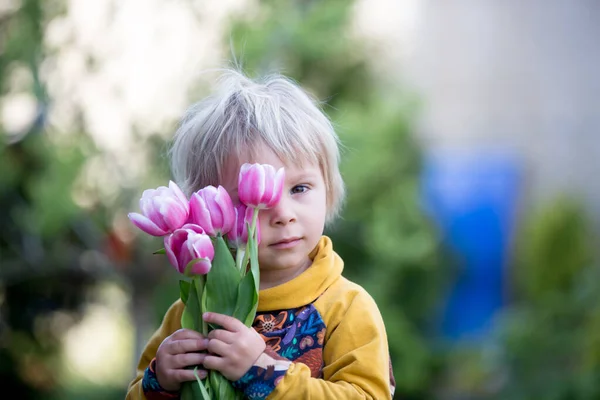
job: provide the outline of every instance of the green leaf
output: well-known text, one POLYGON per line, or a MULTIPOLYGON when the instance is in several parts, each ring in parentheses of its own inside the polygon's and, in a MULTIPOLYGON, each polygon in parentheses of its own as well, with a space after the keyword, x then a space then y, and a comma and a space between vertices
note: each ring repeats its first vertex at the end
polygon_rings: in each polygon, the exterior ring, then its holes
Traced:
POLYGON ((238 291, 238 299, 234 316, 243 322, 246 326, 250 327, 253 322, 258 304, 259 276, 259 269, 256 240, 254 238, 250 238, 247 245, 251 266, 250 273, 245 274, 240 283, 238 291))
POLYGON ((180 293, 180 297, 184 304, 187 304, 187 300, 188 300, 191 283, 188 281, 182 279, 179 281, 180 293))
POLYGON ((210 397, 203 397, 203 393, 199 386, 196 382, 190 381, 188 382, 183 382, 181 387, 180 396, 180 400, 192 400, 203 399, 210 400, 210 397))
POLYGON ((189 261, 184 269, 184 276, 191 277, 193 277, 198 276, 193 274, 191 272, 192 267, 199 261, 203 259, 200 258, 195 258, 190 261, 189 261))
POLYGON ((183 328, 190 329, 201 332, 202 324, 202 316, 201 318, 202 311, 200 301, 202 294, 202 289, 204 285, 204 276, 197 276, 192 279, 188 293, 188 296, 181 319, 181 324, 183 328))
MULTIPOLYGON (((203 312, 207 310, 208 310, 207 303, 207 292, 205 289, 202 293, 201 298, 200 305, 201 303, 201 311, 203 312)), ((208 333, 208 326, 206 322, 205 322, 204 319, 201 320, 202 328, 201 332, 205 337, 208 333)))
POLYGON ((194 317, 193 312, 190 311, 187 306, 186 306, 183 311, 181 318, 181 324, 182 328, 191 329, 195 329, 195 322, 193 322, 197 319, 194 317))
POLYGON ((165 248, 161 248, 161 249, 154 251, 152 254, 156 255, 161 254, 166 254, 166 252, 165 248))
POLYGON ((199 390, 201 393, 201 399, 204 400, 211 400, 211 398, 206 388, 201 380, 198 375, 197 371, 197 367, 195 367, 194 370, 194 375, 196 379, 199 390))
POLYGON ((253 322, 258 300, 258 294, 255 289, 254 275, 251 272, 243 277, 238 289, 238 298, 235 312, 233 316, 242 321, 246 326, 250 327, 253 322))
POLYGON ((206 288, 206 303, 208 311, 219 313, 232 316, 236 307, 238 294, 238 288, 241 278, 232 255, 222 237, 215 238, 215 255, 213 260, 211 269, 207 275, 206 288))
POLYGON ((251 326, 254 320, 258 304, 259 295, 260 273, 258 257, 258 246, 254 237, 249 237, 250 266, 250 273, 246 275, 252 276, 251 280, 254 285, 254 301, 248 313, 244 322, 247 326, 251 326))
POLYGON ((235 388, 233 388, 232 383, 223 376, 222 374, 215 370, 209 371, 209 378, 210 386, 215 394, 215 399, 233 399, 237 398, 237 394, 235 388))
POLYGON ((205 305, 205 294, 206 276, 200 275, 194 277, 193 281, 193 291, 195 291, 199 309, 197 319, 197 330, 204 335, 208 334, 207 326, 202 317, 204 310, 206 310, 205 305))

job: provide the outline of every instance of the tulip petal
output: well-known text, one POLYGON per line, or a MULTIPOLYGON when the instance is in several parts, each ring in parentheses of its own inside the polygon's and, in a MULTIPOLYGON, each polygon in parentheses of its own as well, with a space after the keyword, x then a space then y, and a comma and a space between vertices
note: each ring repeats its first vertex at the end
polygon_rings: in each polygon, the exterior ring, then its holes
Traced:
POLYGON ((158 195, 158 190, 156 189, 147 189, 143 191, 143 192, 139 202, 140 208, 143 214, 147 216, 149 212, 151 212, 150 206, 151 208, 153 203, 153 198, 157 196, 154 195, 158 195))
POLYGON ((175 198, 171 197, 164 197, 160 199, 160 205, 158 211, 162 216, 167 229, 172 230, 172 231, 180 228, 187 221, 189 214, 189 210, 182 206, 175 198))
POLYGON ((212 242, 210 238, 205 234, 194 234, 194 241, 193 245, 197 253, 196 254, 200 257, 206 258, 211 261, 214 257, 214 247, 212 242))
POLYGON ((161 202, 161 198, 158 194, 158 190, 148 190, 144 192, 144 193, 140 202, 140 207, 144 216, 145 216, 163 230, 171 232, 171 231, 165 223, 164 218, 161 214, 159 210, 161 202))
POLYGON ((191 269, 191 274, 198 275, 203 275, 207 274, 210 270, 212 265, 210 260, 204 259, 200 259, 199 261, 195 263, 191 269))
POLYGON ((152 221, 148 218, 138 213, 129 213, 128 216, 132 223, 144 232, 149 234, 153 236, 165 236, 168 232, 162 229, 158 226, 152 221))
POLYGON ((195 224, 190 223, 183 225, 181 229, 194 231, 194 233, 201 234, 206 234, 206 233, 201 226, 196 224, 195 224))
POLYGON ((267 204, 267 208, 271 208, 275 206, 280 200, 282 195, 285 178, 285 172, 284 168, 280 168, 275 174, 272 186, 273 190, 271 198, 267 204))
POLYGON ((185 238, 187 239, 182 245, 180 251, 178 255, 178 262, 181 273, 186 273, 186 269, 188 265, 194 258, 193 250, 190 245, 189 240, 189 235, 185 238))
POLYGON ((214 235, 214 231, 212 222, 211 217, 204 198, 201 196, 200 191, 195 193, 191 196, 190 203, 190 215, 188 220, 194 224, 201 226, 206 233, 210 235, 214 235))
POLYGON ((234 211, 235 221, 231 230, 227 233, 227 237, 230 247, 235 248, 241 247, 241 246, 246 244, 242 242, 241 238, 244 224, 244 218, 246 207, 244 204, 240 204, 234 207, 234 211))
POLYGON ((217 231, 221 231, 223 223, 223 217, 221 207, 219 203, 218 194, 218 189, 213 186, 210 186, 203 189, 202 195, 205 201, 213 229, 212 236, 216 235, 217 231))
POLYGON ((184 205, 188 203, 188 199, 176 183, 170 180, 169 183, 169 187, 171 190, 175 195, 181 202, 184 205))
POLYGON ((173 234, 170 235, 165 237, 164 240, 164 246, 166 253, 167 256, 172 266, 179 271, 178 259, 175 253, 173 236, 175 235, 173 234))
POLYGON ((179 229, 174 232, 173 237, 173 242, 172 247, 177 260, 177 268, 180 273, 185 273, 185 268, 186 266, 192 258, 188 253, 187 248, 187 244, 189 237, 190 230, 184 229, 179 229))
POLYGON ((265 190, 265 180, 264 171, 260 164, 254 164, 244 169, 242 165, 243 172, 241 172, 238 187, 238 192, 240 200, 248 206, 257 207, 261 206, 261 198, 265 190))
POLYGON ((192 231, 188 230, 188 239, 184 245, 187 251, 184 251, 186 258, 189 257, 186 264, 195 259, 202 259, 193 265, 191 272, 195 274, 207 273, 211 265, 211 261, 214 257, 214 249, 211 239, 205 234, 198 234, 192 231))
POLYGON ((251 168, 251 164, 246 163, 241 166, 238 181, 238 197, 242 203, 247 204, 246 202, 250 200, 248 193, 249 189, 248 184, 249 179, 248 178, 249 172, 251 168))
POLYGON ((270 208, 269 205, 271 199, 273 195, 274 189, 274 185, 275 169, 270 165, 266 164, 261 166, 264 172, 263 177, 264 175, 264 190, 261 197, 260 201, 261 205, 259 208, 263 209, 264 208, 270 208))
POLYGON ((226 234, 233 228, 235 221, 235 216, 233 203, 231 198, 229 194, 224 187, 220 186, 219 185, 216 199, 217 203, 221 205, 222 217, 223 219, 221 233, 226 234))

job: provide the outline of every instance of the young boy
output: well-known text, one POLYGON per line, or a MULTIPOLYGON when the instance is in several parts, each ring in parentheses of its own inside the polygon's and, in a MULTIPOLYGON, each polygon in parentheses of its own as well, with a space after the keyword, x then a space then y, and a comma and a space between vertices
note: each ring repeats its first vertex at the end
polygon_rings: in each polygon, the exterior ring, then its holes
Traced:
MULTIPOLYGON (((138 365, 137 376, 129 386, 127 399, 176 399, 182 382, 195 380, 193 373, 187 366, 200 365, 205 369, 218 370, 250 399, 304 398, 319 399, 390 399, 394 390, 385 327, 376 304, 366 291, 342 276, 343 260, 335 253, 331 240, 323 234, 325 223, 332 221, 339 211, 344 195, 344 186, 338 167, 339 160, 338 139, 328 119, 309 95, 287 78, 272 75, 261 81, 254 81, 235 71, 227 71, 215 93, 190 108, 182 120, 171 151, 172 169, 178 184, 188 195, 208 185, 223 185, 236 203, 238 171, 243 163, 271 164, 277 169, 284 166, 286 178, 281 199, 276 207, 259 212, 261 239, 259 246, 260 286, 258 311, 252 329, 229 316, 206 312, 204 319, 223 328, 211 332, 206 338, 197 332, 181 328, 180 320, 184 305, 179 299, 168 310, 161 325, 146 345, 138 365)), ((200 377, 206 376, 206 370, 200 370, 200 377)))

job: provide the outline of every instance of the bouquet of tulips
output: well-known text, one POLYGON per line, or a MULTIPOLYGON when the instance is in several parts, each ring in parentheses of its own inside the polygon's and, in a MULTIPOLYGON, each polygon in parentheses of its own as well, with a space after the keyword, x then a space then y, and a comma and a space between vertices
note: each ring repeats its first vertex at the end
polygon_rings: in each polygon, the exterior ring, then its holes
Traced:
MULTIPOLYGON (((234 207, 230 196, 223 187, 208 186, 192 194, 189 200, 175 183, 170 181, 168 186, 145 190, 140 200, 141 213, 129 213, 129 218, 135 226, 150 235, 164 238, 164 247, 154 254, 166 254, 170 263, 183 275, 180 281, 180 297, 185 306, 181 321, 182 327, 195 330, 206 336, 212 328, 202 320, 202 314, 208 311, 233 316, 250 328, 253 322, 258 304, 259 277, 258 250, 260 239, 258 216, 259 210, 270 208, 277 204, 282 194, 284 175, 283 167, 276 171, 273 166, 265 164, 242 164, 239 175, 238 184, 239 205, 234 207)), ((207 378, 201 381, 196 373, 197 381, 182 384, 181 399, 232 399, 240 397, 229 381, 218 372, 209 370, 207 378)))

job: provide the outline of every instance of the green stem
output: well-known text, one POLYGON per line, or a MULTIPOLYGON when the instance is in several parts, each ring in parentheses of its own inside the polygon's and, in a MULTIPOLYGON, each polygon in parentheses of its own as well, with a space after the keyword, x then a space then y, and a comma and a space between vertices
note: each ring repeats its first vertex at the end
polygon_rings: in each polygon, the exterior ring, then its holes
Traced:
MULTIPOLYGON (((245 251, 243 251, 244 255, 242 263, 240 268, 242 271, 242 276, 245 276, 246 272, 246 268, 250 251, 249 246, 251 236, 254 237, 256 229, 258 214, 260 210, 258 208, 254 208, 253 211, 252 222, 248 229, 248 240, 245 247, 245 251)), ((239 253, 239 248, 238 251, 239 253)))
MULTIPOLYGON (((242 277, 246 275, 247 269, 246 267, 248 262, 249 252, 248 244, 247 242, 244 250, 242 250, 243 255, 243 259, 241 265, 240 264, 240 269, 242 277)), ((238 248, 238 252, 239 251, 243 248, 238 248)))
POLYGON ((257 208, 255 208, 253 214, 251 228, 251 232, 249 232, 249 237, 254 237, 256 231, 257 217, 258 219, 259 209, 257 208))
POLYGON ((238 269, 239 269, 243 277, 245 270, 244 272, 242 266, 245 258, 246 250, 245 248, 239 247, 236 251, 236 265, 238 269))

